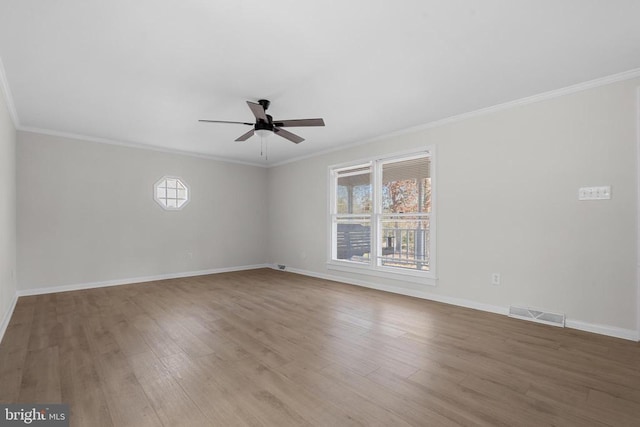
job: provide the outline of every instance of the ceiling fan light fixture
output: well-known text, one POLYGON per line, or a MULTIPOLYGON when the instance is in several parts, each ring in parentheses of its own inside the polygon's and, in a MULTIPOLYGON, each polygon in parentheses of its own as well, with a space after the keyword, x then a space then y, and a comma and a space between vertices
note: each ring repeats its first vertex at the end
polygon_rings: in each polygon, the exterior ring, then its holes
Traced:
POLYGON ((269 130, 265 129, 257 129, 256 131, 255 129, 255 134, 261 138, 266 138, 273 134, 273 132, 269 130))
POLYGON ((256 120, 255 123, 218 120, 198 120, 201 122, 238 124, 252 126, 252 129, 234 140, 240 142, 245 141, 256 134, 263 141, 271 135, 275 134, 296 144, 301 143, 305 139, 297 135, 284 129, 286 127, 298 127, 325 126, 324 120, 321 118, 284 120, 273 120, 271 115, 265 113, 270 104, 268 100, 261 99, 258 103, 250 101, 246 101, 256 120))

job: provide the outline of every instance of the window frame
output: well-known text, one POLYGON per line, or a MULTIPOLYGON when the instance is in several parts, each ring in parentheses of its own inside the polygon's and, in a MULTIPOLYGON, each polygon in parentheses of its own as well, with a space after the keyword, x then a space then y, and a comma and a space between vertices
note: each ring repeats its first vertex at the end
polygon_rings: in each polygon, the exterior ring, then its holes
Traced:
MULTIPOLYGON (((191 191, 189 186, 182 178, 175 176, 164 176, 157 181, 156 181, 153 187, 153 197, 157 204, 161 206, 164 210, 171 211, 178 211, 183 209, 190 202, 191 196, 191 191), (163 202, 157 193, 159 186, 164 183, 168 180, 176 180, 183 186, 186 191, 184 202, 180 206, 174 207, 169 206, 163 202)), ((163 199, 169 199, 167 196, 163 199)))
MULTIPOLYGON (((436 176, 436 163, 435 146, 427 146, 417 149, 376 156, 346 163, 328 166, 328 187, 327 268, 333 270, 361 274, 435 286, 437 278, 436 273, 436 219, 437 213, 436 176), (431 211, 428 215, 429 221, 429 270, 416 270, 389 266, 379 265, 379 250, 382 246, 380 237, 382 220, 385 216, 382 206, 382 168, 384 164, 420 158, 428 156, 430 160, 431 200, 431 211), (370 214, 338 214, 336 197, 337 191, 337 172, 362 167, 370 164, 371 170, 372 200, 372 210, 370 214), (369 217, 371 234, 370 239, 370 256, 368 262, 335 259, 337 242, 333 239, 337 231, 337 220, 339 216, 348 217, 349 215, 356 217, 369 217)), ((418 216, 427 216, 423 214, 418 216)))

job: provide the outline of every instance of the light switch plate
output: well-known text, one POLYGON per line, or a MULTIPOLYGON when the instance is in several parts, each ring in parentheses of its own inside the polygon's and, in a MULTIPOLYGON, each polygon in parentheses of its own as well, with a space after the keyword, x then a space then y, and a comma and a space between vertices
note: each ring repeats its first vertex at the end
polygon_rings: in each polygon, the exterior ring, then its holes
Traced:
POLYGON ((611 186, 599 186, 597 187, 583 187, 579 189, 578 194, 578 200, 606 200, 611 199, 611 186))

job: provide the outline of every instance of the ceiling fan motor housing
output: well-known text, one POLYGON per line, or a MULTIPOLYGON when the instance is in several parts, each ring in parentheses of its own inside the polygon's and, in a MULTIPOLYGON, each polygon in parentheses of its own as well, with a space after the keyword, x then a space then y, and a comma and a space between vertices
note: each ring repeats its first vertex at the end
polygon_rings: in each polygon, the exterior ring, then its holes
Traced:
POLYGON ((295 134, 284 129, 286 127, 315 126, 325 126, 323 118, 283 120, 279 120, 274 123, 271 115, 265 114, 270 105, 270 101, 265 99, 260 99, 257 103, 250 101, 246 102, 256 119, 256 123, 213 120, 199 120, 202 122, 225 123, 239 124, 253 126, 253 129, 238 137, 235 141, 244 141, 256 134, 263 136, 265 132, 271 132, 294 143, 298 144, 305 139, 295 134))
POLYGON ((273 131, 274 129, 273 121, 272 116, 267 114, 266 116, 268 120, 268 122, 261 119, 258 119, 254 127, 255 130, 266 130, 273 131))

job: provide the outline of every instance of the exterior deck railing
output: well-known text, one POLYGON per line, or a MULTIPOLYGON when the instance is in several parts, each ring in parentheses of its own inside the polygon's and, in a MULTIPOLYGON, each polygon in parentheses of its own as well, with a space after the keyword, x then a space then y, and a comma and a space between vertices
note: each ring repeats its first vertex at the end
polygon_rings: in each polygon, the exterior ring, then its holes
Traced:
MULTIPOLYGON (((382 228, 381 233, 382 243, 379 258, 380 265, 422 270, 429 269, 429 234, 427 228, 404 228, 394 227, 392 228, 382 228)), ((337 259, 360 261, 366 255, 371 253, 371 239, 370 228, 359 224, 339 224, 337 231, 337 259)))
POLYGON ((429 268, 429 234, 427 229, 421 228, 382 228, 382 234, 383 238, 382 251, 379 258, 382 265, 408 268, 421 270, 429 268))

